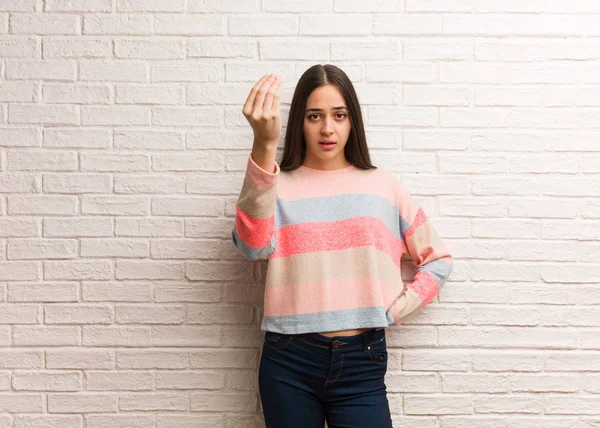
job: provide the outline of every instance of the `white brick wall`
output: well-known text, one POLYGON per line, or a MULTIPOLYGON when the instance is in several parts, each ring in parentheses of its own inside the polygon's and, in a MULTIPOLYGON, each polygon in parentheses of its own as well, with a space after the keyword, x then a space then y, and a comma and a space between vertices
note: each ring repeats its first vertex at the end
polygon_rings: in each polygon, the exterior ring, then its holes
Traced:
POLYGON ((262 333, 259 329, 266 262, 248 263, 232 246, 229 233, 253 135, 240 110, 252 84, 264 73, 275 71, 283 78, 283 121, 298 77, 312 64, 334 63, 354 80, 362 105, 373 163, 396 174, 427 210, 456 259, 454 273, 432 305, 402 325, 388 329, 390 360, 386 379, 395 428, 589 428, 600 424, 600 27, 600 2, 593 0, 339 0, 321 1, 261 0, 1 0, 0 5, 0 404, 0 427, 135 428, 261 428, 263 424, 256 379, 262 333))

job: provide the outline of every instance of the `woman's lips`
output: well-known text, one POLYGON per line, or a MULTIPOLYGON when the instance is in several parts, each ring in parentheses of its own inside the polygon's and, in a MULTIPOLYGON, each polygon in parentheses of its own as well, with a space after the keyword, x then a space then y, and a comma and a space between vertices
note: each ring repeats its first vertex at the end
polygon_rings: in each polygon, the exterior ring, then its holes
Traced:
POLYGON ((326 150, 330 150, 334 148, 336 144, 337 143, 327 143, 319 142, 319 143, 322 147, 322 148, 326 150))

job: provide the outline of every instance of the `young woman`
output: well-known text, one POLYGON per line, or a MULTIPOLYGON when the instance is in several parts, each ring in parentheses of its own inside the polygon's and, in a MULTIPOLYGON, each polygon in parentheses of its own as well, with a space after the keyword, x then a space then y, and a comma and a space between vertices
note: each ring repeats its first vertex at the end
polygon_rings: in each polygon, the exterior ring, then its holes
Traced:
POLYGON ((254 131, 253 147, 248 159, 245 178, 236 206, 236 216, 232 236, 233 245, 249 260, 268 259, 262 325, 265 334, 258 375, 260 398, 267 428, 323 428, 325 420, 329 428, 392 428, 392 422, 384 379, 387 369, 386 327, 400 323, 403 318, 427 305, 437 294, 452 271, 453 260, 423 211, 407 192, 394 175, 371 165, 359 102, 352 83, 342 70, 332 65, 314 65, 300 77, 291 103, 281 164, 276 163, 276 150, 281 131, 279 77, 271 75, 262 77, 251 90, 242 111, 254 131), (401 276, 401 256, 406 251, 417 263, 418 269, 413 282, 404 286, 401 276))

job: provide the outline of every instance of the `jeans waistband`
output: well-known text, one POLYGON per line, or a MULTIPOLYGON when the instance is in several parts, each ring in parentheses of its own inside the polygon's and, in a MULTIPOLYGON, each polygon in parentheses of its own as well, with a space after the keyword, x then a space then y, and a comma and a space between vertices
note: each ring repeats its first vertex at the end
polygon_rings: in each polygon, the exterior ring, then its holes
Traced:
POLYGON ((321 348, 338 350, 342 351, 347 350, 355 350, 360 349, 365 350, 371 345, 375 343, 385 341, 385 329, 374 329, 356 335, 348 336, 341 336, 329 337, 316 333, 290 334, 285 334, 266 331, 266 334, 285 336, 309 345, 321 348))

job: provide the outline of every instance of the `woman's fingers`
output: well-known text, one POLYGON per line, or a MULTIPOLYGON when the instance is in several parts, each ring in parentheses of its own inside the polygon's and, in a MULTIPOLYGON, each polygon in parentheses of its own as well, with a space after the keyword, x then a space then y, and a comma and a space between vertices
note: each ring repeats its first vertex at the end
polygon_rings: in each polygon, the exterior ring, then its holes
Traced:
POLYGON ((280 85, 279 79, 277 77, 268 89, 265 95, 264 103, 262 107, 263 114, 267 116, 267 117, 271 115, 274 110, 273 106, 273 102, 275 98, 275 94, 278 89, 280 85))
POLYGON ((281 86, 281 82, 282 81, 278 80, 277 90, 276 91, 273 98, 272 105, 272 111, 278 114, 280 113, 280 106, 281 86))
POLYGON ((252 112, 255 101, 255 99, 259 89, 269 76, 270 75, 263 75, 251 89, 246 101, 243 107, 243 111, 244 115, 249 116, 252 112))
POLYGON ((276 78, 275 76, 268 76, 268 78, 263 82, 258 90, 258 92, 254 101, 253 112, 258 116, 260 116, 265 107, 265 99, 268 91, 274 82, 275 82, 276 78))

